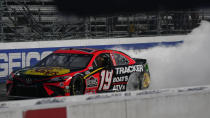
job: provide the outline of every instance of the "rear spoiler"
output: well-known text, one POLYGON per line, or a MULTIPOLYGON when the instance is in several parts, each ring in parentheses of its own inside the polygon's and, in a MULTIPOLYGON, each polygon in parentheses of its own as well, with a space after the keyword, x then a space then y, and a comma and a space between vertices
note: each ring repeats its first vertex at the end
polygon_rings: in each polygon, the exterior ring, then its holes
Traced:
POLYGON ((137 58, 133 58, 136 62, 138 64, 143 64, 147 63, 147 60, 145 59, 137 58))

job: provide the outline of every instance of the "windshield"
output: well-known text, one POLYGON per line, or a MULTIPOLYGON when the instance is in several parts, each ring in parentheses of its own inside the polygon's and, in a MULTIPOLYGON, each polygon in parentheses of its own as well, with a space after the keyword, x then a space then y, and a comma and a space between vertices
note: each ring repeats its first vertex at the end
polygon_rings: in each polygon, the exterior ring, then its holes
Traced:
POLYGON ((69 54, 63 53, 65 54, 61 53, 54 53, 50 55, 45 58, 39 62, 36 66, 54 67, 62 67, 72 69, 80 69, 85 68, 88 64, 92 56, 92 55, 79 54, 75 54, 67 53, 69 54))

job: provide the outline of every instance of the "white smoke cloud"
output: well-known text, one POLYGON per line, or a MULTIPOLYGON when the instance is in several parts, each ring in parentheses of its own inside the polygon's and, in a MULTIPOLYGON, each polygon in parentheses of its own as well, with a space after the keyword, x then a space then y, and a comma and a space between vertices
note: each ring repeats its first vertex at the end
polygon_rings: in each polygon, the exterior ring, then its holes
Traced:
POLYGON ((185 40, 184 38, 184 43, 179 45, 175 47, 155 47, 150 49, 138 51, 129 50, 127 51, 120 49, 121 50, 128 53, 131 57, 145 58, 147 59, 149 64, 151 76, 152 81, 151 86, 152 89, 167 88, 190 86, 205 85, 210 84, 210 23, 206 21, 202 21, 200 26, 199 27, 194 29, 190 34, 186 35, 185 40))

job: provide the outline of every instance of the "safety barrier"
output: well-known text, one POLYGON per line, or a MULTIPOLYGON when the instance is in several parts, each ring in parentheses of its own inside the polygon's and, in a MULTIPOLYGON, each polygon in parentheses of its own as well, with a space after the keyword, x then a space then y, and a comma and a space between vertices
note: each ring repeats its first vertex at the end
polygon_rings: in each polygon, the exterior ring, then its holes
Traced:
POLYGON ((155 118, 209 118, 210 114, 209 110, 210 108, 210 85, 206 86, 202 86, 170 89, 152 90, 137 91, 129 92, 110 93, 93 95, 75 96, 54 98, 38 99, 32 100, 16 101, 4 102, 0 102, 0 118, 44 118, 48 117, 53 118, 100 118, 155 118))

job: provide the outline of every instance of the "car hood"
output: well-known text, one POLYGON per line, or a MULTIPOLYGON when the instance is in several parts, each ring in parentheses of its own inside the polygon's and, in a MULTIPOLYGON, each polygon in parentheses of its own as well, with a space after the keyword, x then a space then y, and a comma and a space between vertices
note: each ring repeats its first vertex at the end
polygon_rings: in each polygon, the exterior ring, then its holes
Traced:
POLYGON ((32 68, 28 68, 23 70, 22 73, 25 75, 32 75, 47 76, 56 76, 66 74, 70 72, 70 69, 68 69, 60 67, 34 67, 32 68))

